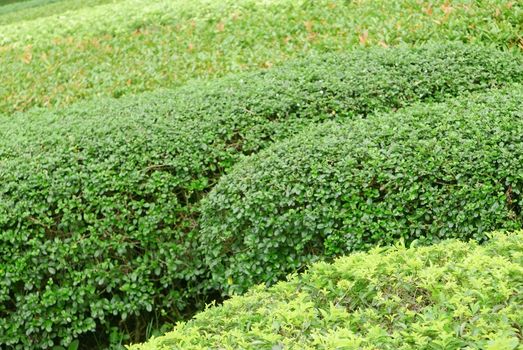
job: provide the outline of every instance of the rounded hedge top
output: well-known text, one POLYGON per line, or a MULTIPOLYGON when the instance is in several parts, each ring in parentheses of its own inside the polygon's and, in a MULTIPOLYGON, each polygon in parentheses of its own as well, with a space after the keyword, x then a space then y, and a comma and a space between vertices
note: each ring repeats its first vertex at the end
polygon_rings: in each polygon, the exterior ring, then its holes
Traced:
POLYGON ((357 253, 338 259, 334 264, 316 263, 306 273, 266 289, 262 285, 252 289, 244 296, 236 296, 225 302, 223 306, 210 308, 187 323, 178 324, 174 330, 164 336, 151 339, 147 344, 131 346, 130 350, 267 349, 325 350, 336 349, 475 349, 506 350, 519 349, 523 344, 521 337, 521 322, 523 318, 523 232, 508 235, 498 234, 486 245, 480 246, 471 242, 447 241, 430 247, 375 249, 368 253, 357 253))
POLYGON ((395 243, 400 239, 410 242, 431 243, 443 238, 485 239, 485 233, 495 229, 513 229, 522 227, 523 157, 523 86, 518 85, 504 90, 466 96, 444 103, 413 106, 396 112, 343 123, 331 122, 314 127, 292 139, 284 141, 241 162, 230 174, 223 177, 203 203, 200 235, 202 256, 213 269, 214 286, 232 292, 243 290, 254 283, 275 281, 286 273, 298 269, 318 256, 330 256, 346 252, 395 243))
POLYGON ((480 90, 523 80, 523 63, 520 55, 484 48, 452 45, 386 49, 361 50, 339 55, 325 55, 302 60, 270 71, 236 75, 208 83, 196 82, 178 90, 157 92, 120 99, 98 99, 58 111, 36 110, 0 120, 0 274, 6 277, 0 280, 0 345, 33 348, 64 346, 90 332, 98 343, 106 344, 114 327, 125 329, 136 339, 143 336, 150 320, 173 321, 201 306, 206 297, 194 292, 207 286, 206 267, 200 265, 195 251, 198 222, 197 204, 223 173, 242 156, 262 149, 275 141, 295 134, 306 126, 326 119, 345 118, 398 108, 416 101, 440 100, 463 92, 480 90))

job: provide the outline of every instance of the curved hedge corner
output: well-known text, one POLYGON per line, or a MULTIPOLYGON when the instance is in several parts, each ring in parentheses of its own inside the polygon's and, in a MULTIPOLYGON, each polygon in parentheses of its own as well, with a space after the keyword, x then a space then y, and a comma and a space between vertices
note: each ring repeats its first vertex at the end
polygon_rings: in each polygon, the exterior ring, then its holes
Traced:
POLYGON ((206 297, 195 292, 207 286, 204 267, 199 264, 194 248, 198 214, 195 206, 222 174, 243 155, 252 153, 315 122, 338 117, 351 117, 401 107, 415 101, 440 100, 448 96, 502 85, 511 80, 523 80, 521 56, 486 48, 449 45, 416 48, 360 50, 348 54, 319 56, 265 72, 236 75, 209 83, 195 83, 178 90, 156 92, 118 100, 98 99, 55 112, 38 110, 3 119, 0 124, 0 255, 0 343, 1 347, 47 348, 59 345, 67 347, 74 339, 79 339, 82 347, 99 346, 129 337, 138 342, 153 323, 173 322, 201 307, 206 297))
POLYGON ((200 234, 202 254, 213 271, 214 286, 231 292, 242 291, 255 283, 275 281, 289 272, 300 268, 319 256, 329 256, 379 245, 388 245, 403 239, 408 242, 432 243, 442 238, 485 239, 485 233, 497 229, 516 229, 522 227, 523 155, 523 85, 517 85, 506 89, 462 97, 445 103, 412 106, 395 113, 381 114, 341 124, 330 122, 314 127, 292 139, 278 143, 238 164, 230 174, 222 178, 203 202, 200 234))
POLYGON ((295 276, 268 289, 258 285, 243 296, 236 296, 225 302, 223 306, 210 308, 187 323, 179 323, 174 330, 164 336, 152 339, 146 344, 130 346, 129 350, 264 349, 441 349, 516 349, 523 345, 521 337, 521 321, 523 317, 523 232, 511 234, 496 234, 488 244, 480 246, 472 242, 446 241, 431 247, 374 249, 367 253, 357 253, 336 260, 334 264, 316 263, 303 275, 295 276))

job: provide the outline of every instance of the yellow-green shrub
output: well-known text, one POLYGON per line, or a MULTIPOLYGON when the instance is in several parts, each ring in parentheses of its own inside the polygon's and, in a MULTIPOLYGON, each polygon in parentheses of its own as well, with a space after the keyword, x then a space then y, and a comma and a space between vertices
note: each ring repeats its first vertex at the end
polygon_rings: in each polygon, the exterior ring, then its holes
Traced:
POLYGON ((235 350, 249 349, 264 350, 286 349, 290 350, 375 349, 392 350, 457 349, 513 350, 522 348, 523 300, 523 232, 506 235, 497 233, 487 245, 480 246, 472 242, 446 241, 433 246, 406 249, 400 246, 393 248, 376 248, 367 253, 356 253, 336 260, 333 264, 316 263, 303 275, 295 276, 268 289, 263 286, 254 287, 244 296, 235 296, 219 307, 211 307, 188 322, 178 324, 173 331, 142 345, 131 346, 131 350, 197 350, 212 349, 235 350))

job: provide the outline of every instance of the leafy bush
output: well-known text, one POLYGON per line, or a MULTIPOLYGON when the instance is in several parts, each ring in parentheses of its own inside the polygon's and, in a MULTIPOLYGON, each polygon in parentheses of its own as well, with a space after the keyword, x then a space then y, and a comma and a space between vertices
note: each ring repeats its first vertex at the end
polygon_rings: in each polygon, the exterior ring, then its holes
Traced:
POLYGON ((331 122, 316 126, 296 137, 279 143, 238 164, 230 174, 223 177, 203 201, 200 235, 202 254, 213 271, 213 286, 231 292, 242 291, 255 283, 275 281, 289 272, 298 269, 317 258, 394 243, 401 239, 406 242, 433 243, 444 238, 485 240, 485 233, 497 229, 517 229, 522 227, 523 159, 523 111, 520 104, 523 99, 523 86, 517 85, 506 89, 462 97, 445 103, 417 105, 393 113, 376 115, 343 123, 331 122))
POLYGON ((521 57, 485 48, 451 45, 422 47, 418 49, 381 49, 315 57, 266 72, 236 75, 210 83, 196 82, 178 90, 157 92, 121 99, 97 99, 54 112, 39 110, 2 119, 0 125, 0 276, 0 343, 2 347, 45 348, 60 344, 66 346, 74 339, 80 339, 83 347, 94 347, 93 342, 104 344, 120 340, 113 330, 117 326, 135 341, 142 339, 151 323, 173 322, 201 307, 206 298, 195 291, 206 284, 204 268, 198 264, 195 248, 198 222, 196 204, 224 172, 242 156, 262 149, 274 141, 295 134, 305 126, 321 120, 354 116, 403 106, 417 100, 441 100, 450 95, 501 85, 507 81, 523 79, 521 57))
POLYGON ((473 1, 461 0, 450 3, 446 0, 423 2, 416 0, 367 0, 361 1, 303 0, 258 1, 254 0, 189 1, 157 0, 120 0, 97 6, 85 7, 84 3, 101 4, 108 0, 73 0, 13 13, 10 19, 16 22, 0 27, 0 78, 0 114, 26 110, 36 106, 65 106, 75 101, 101 96, 119 96, 179 84, 196 77, 204 78, 220 76, 226 73, 271 66, 308 53, 345 50, 357 46, 397 45, 403 43, 418 44, 433 40, 446 41, 452 40, 520 49, 523 31, 521 17, 523 7, 518 1, 494 0, 473 1), (80 9, 61 13, 74 7, 80 9))
POLYGON ((481 246, 471 242, 447 241, 430 247, 374 249, 368 253, 357 253, 339 259, 332 265, 323 262, 315 264, 303 275, 295 276, 268 289, 258 285, 243 296, 237 296, 225 302, 223 306, 210 308, 187 323, 179 323, 174 330, 164 336, 151 339, 147 344, 131 346, 131 350, 276 349, 474 349, 506 350, 519 349, 523 344, 521 337, 521 321, 523 317, 523 232, 507 235, 497 234, 488 244, 481 246))

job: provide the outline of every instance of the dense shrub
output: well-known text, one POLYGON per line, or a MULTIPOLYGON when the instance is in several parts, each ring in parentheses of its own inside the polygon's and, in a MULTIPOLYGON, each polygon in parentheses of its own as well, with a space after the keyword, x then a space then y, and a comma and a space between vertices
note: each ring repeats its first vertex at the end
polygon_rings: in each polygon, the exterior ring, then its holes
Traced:
POLYGON ((523 4, 519 1, 497 0, 455 0, 450 5, 448 0, 421 1, 417 0, 365 0, 361 1, 301 0, 260 1, 256 0, 187 0, 68 0, 32 8, 17 6, 18 11, 0 15, 0 72, 0 113, 26 110, 35 106, 64 106, 78 100, 102 96, 118 96, 178 85, 190 79, 216 77, 227 73, 272 66, 309 53, 340 51, 359 46, 394 46, 404 43, 416 45, 430 41, 459 41, 520 50, 523 30, 523 4))
POLYGON ((234 171, 222 178, 203 202, 200 237, 203 254, 213 270, 214 286, 231 292, 242 291, 254 283, 275 281, 286 273, 299 268, 318 257, 365 249, 378 245, 390 245, 402 239, 407 242, 432 243, 442 238, 485 239, 485 233, 497 229, 514 229, 522 227, 523 155, 523 86, 519 85, 506 89, 462 97, 445 103, 417 105, 393 113, 376 115, 343 123, 331 122, 316 126, 292 139, 280 142, 238 164, 234 171))
POLYGON ((36 110, 0 120, 0 276, 0 347, 44 348, 59 344, 66 346, 72 339, 81 338, 83 348, 94 347, 93 340, 103 344, 118 340, 117 326, 138 341, 153 322, 173 321, 201 306, 205 299, 193 290, 202 284, 203 272, 192 247, 198 226, 195 204, 213 185, 221 174, 242 156, 256 151, 277 140, 296 133, 307 124, 331 118, 365 115, 374 111, 401 107, 414 101, 439 100, 462 92, 503 85, 506 81, 523 79, 521 57, 484 48, 451 45, 422 47, 417 49, 379 49, 311 58, 267 72, 237 75, 210 83, 194 83, 182 89, 152 93, 121 99, 98 99, 55 112, 36 110))
POLYGON ((497 234, 488 244, 481 246, 471 242, 447 241, 430 247, 375 249, 368 253, 357 253, 338 259, 334 264, 316 263, 305 273, 267 289, 262 286, 255 287, 244 296, 235 296, 220 307, 212 307, 188 322, 179 324, 173 331, 142 345, 133 345, 132 350, 261 349, 326 349, 481 349, 502 350, 519 349, 523 344, 521 336, 521 321, 523 317, 523 234, 519 232, 508 236, 497 234))

